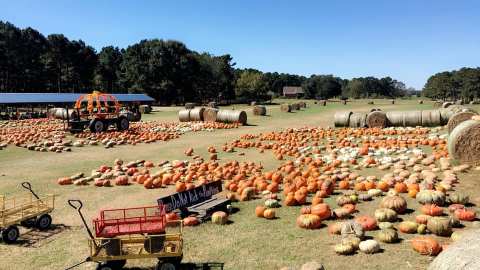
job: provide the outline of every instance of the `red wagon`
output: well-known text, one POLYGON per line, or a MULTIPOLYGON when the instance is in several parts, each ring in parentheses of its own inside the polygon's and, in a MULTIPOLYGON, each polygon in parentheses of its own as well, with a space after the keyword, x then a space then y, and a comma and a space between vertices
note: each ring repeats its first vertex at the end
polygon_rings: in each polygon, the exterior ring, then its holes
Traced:
POLYGON ((165 233, 166 216, 164 206, 157 205, 157 206, 142 207, 121 209, 114 209, 102 210, 99 217, 93 220, 95 231, 97 237, 110 238, 122 235, 137 234, 150 234, 165 233))

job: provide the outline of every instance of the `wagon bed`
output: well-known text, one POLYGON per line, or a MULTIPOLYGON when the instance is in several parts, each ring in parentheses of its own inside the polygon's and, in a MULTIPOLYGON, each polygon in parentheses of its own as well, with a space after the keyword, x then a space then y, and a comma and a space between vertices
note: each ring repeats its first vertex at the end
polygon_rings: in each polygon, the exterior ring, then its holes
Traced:
POLYGON ((151 234, 164 233, 166 221, 165 211, 163 206, 152 206, 148 207, 144 207, 121 209, 101 210, 99 218, 93 220, 96 236, 99 237, 110 238, 122 235, 137 234, 151 234))
POLYGON ((8 198, 4 196, 0 196, 0 228, 4 228, 13 225, 18 224, 22 222, 36 217, 45 214, 52 212, 54 208, 54 201, 55 195, 50 195, 40 196, 38 199, 31 194, 28 195, 8 198))

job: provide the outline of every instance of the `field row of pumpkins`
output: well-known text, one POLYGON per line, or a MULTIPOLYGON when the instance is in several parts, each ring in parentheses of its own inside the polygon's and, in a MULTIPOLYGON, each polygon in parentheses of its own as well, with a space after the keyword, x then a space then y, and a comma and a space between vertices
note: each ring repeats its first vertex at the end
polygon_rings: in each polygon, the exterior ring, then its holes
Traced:
MULTIPOLYGON (((255 216, 275 221, 277 207, 303 206, 296 220, 297 227, 304 229, 322 229, 322 223, 329 223, 327 233, 342 236, 338 244, 332 248, 341 255, 352 254, 359 250, 365 253, 377 253, 380 249, 380 243, 397 243, 400 235, 419 235, 409 240, 414 250, 424 255, 436 255, 447 246, 448 236, 455 240, 462 236, 461 224, 476 222, 476 211, 465 194, 454 191, 459 182, 459 175, 472 169, 469 165, 454 166, 448 157, 445 138, 438 134, 439 129, 417 128, 375 129, 338 129, 304 128, 255 135, 247 134, 221 147, 224 152, 233 152, 235 148, 257 148, 261 154, 269 150, 282 164, 275 170, 265 171, 262 165, 252 162, 229 161, 221 163, 217 161, 217 152, 214 146, 209 146, 210 161, 194 155, 192 147, 184 152, 191 160, 154 163, 150 161, 137 161, 125 163, 117 159, 112 166, 103 165, 87 177, 79 174, 58 180, 58 184, 72 184, 83 185, 93 182, 95 186, 127 185, 136 183, 147 188, 159 188, 174 184, 176 191, 184 191, 209 182, 221 180, 227 192, 226 196, 235 201, 248 201, 263 197, 264 201, 255 210, 255 216), (358 205, 370 201, 378 205, 372 216, 359 212, 358 205), (383 172, 383 176, 361 175, 363 168, 371 168, 383 172), (374 239, 365 239, 365 231, 377 231, 374 239), (414 208, 421 214, 404 221, 414 208), (326 203, 325 198, 333 198, 336 205, 326 203), (407 205, 407 198, 414 201, 407 205)), ((225 224, 229 216, 224 212, 215 214, 214 223, 225 224)), ((186 226, 199 224, 197 217, 189 217, 184 220, 186 226)), ((169 213, 168 219, 179 219, 175 213, 169 213)))
POLYGON ((77 133, 72 137, 69 132, 64 130, 64 125, 60 120, 48 119, 28 119, 30 120, 8 121, 2 122, 0 130, 0 144, 5 145, 10 144, 25 148, 29 150, 43 152, 56 152, 58 153, 71 151, 73 147, 82 147, 88 145, 102 145, 108 148, 123 144, 135 145, 141 143, 152 143, 158 141, 166 141, 180 137, 184 133, 188 132, 207 131, 213 131, 217 129, 226 129, 237 128, 239 124, 230 124, 210 122, 203 122, 167 123, 155 121, 132 123, 129 130, 119 132, 113 130, 101 133, 92 133, 87 130, 81 133, 77 133))

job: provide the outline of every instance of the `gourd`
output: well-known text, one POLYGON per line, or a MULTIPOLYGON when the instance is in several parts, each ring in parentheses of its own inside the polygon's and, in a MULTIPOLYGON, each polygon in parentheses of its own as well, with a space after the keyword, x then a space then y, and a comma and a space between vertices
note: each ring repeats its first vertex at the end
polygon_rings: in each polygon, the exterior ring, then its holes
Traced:
POLYGON ((416 199, 418 203, 423 204, 435 204, 441 206, 444 204, 445 200, 445 194, 442 192, 434 190, 422 190, 416 194, 416 199))
POLYGON ((223 225, 227 223, 228 221, 228 216, 225 212, 221 211, 216 211, 218 212, 214 212, 211 217, 212 223, 219 225, 223 225))
POLYGON ((394 210, 387 208, 379 208, 381 209, 376 209, 374 214, 377 221, 380 222, 384 222, 388 221, 389 222, 393 222, 397 220, 397 214, 394 210))
POLYGON ((382 208, 388 208, 393 210, 397 213, 401 214, 404 213, 407 207, 407 204, 404 198, 396 195, 392 196, 387 196, 382 200, 381 205, 382 208))
POLYGON ((267 208, 263 213, 264 218, 269 219, 274 219, 276 216, 275 210, 271 208, 267 208))
POLYGON ((406 233, 416 233, 417 231, 418 224, 414 222, 410 221, 404 221, 400 223, 398 227, 401 232, 406 233))
POLYGON ((383 229, 377 233, 377 237, 381 242, 390 243, 394 243, 394 242, 398 241, 398 233, 393 229, 383 229))
POLYGON ((377 252, 380 250, 380 246, 378 242, 372 239, 368 239, 370 240, 367 240, 360 242, 359 247, 360 251, 367 254, 372 254, 377 252))
POLYGON ((280 203, 277 200, 273 199, 267 199, 264 203, 265 207, 270 208, 276 208, 280 207, 280 203))
POLYGON ((429 219, 428 220, 427 225, 427 229, 434 234, 440 236, 450 236, 452 227, 449 219, 444 217, 433 217, 429 219))
POLYGON ((462 193, 450 193, 448 199, 451 204, 459 204, 464 205, 469 203, 469 196, 466 195, 462 193))
POLYGON ((363 238, 364 234, 364 230, 362 226, 358 223, 354 221, 347 221, 343 223, 342 222, 341 231, 341 235, 345 237, 351 235, 353 235, 360 238, 363 238))
POLYGON ((321 220, 319 216, 311 214, 303 214, 299 216, 296 221, 298 227, 299 226, 300 228, 309 229, 316 229, 320 228, 321 224, 321 220))
POLYGON ((439 243, 434 239, 430 237, 416 237, 412 239, 411 240, 411 244, 414 250, 419 253, 423 255, 427 255, 434 256, 441 252, 441 247, 439 243))
POLYGON ((341 243, 334 246, 334 250, 337 254, 344 255, 348 255, 352 254, 355 250, 353 246, 350 244, 343 244, 341 243))

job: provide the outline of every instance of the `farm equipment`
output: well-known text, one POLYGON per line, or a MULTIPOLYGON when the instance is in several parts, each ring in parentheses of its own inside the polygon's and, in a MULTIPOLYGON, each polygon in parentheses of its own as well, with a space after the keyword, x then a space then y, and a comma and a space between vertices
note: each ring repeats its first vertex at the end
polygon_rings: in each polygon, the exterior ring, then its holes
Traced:
POLYGON ((114 126, 119 131, 127 130, 129 127, 129 121, 126 115, 121 112, 121 105, 118 101, 115 96, 95 91, 91 94, 86 94, 79 97, 75 103, 74 112, 70 113, 66 110, 66 117, 68 128, 72 133, 81 132, 86 128, 89 128, 91 132, 97 133, 106 131, 110 126, 114 126))
POLYGON ((173 270, 178 269, 183 256, 183 242, 182 229, 182 221, 166 222, 165 208, 161 206, 143 207, 134 208, 105 210, 101 211, 99 217, 93 220, 93 225, 95 232, 95 236, 91 231, 86 222, 82 212, 83 203, 79 200, 69 200, 68 202, 71 207, 77 210, 80 217, 90 238, 88 242, 90 253, 86 260, 67 269, 70 269, 83 263, 91 261, 98 263, 97 270, 110 270, 121 269, 126 264, 126 260, 131 259, 145 259, 156 258, 159 260, 156 267, 157 270, 173 270))
POLYGON ((21 186, 31 192, 29 195, 8 198, 4 196, 0 196, 0 229, 3 240, 6 244, 14 243, 18 238, 20 234, 19 233, 18 225, 29 227, 33 226, 40 230, 46 230, 50 227, 52 220, 51 216, 49 215, 54 209, 54 202, 55 196, 53 195, 38 196, 32 189, 30 182, 23 182, 21 186))

